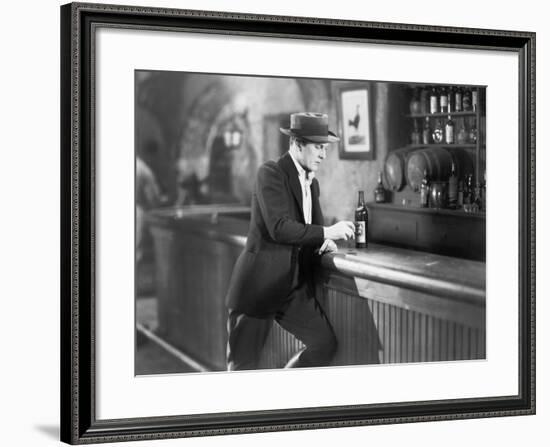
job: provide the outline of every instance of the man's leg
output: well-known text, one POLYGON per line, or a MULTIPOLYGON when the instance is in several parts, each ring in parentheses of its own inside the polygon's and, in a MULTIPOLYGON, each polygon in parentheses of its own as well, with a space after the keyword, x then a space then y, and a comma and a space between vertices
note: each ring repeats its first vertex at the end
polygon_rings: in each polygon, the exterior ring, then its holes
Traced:
POLYGON ((276 315, 276 321, 286 330, 291 333, 305 345, 304 349, 299 352, 287 363, 286 367, 305 367, 328 366, 336 351, 337 341, 333 329, 326 315, 319 302, 314 297, 308 296, 305 286, 294 291, 286 307, 276 315))
POLYGON ((228 371, 257 369, 261 352, 273 323, 273 318, 254 318, 230 309, 227 324, 228 335, 227 352, 227 367, 228 371))

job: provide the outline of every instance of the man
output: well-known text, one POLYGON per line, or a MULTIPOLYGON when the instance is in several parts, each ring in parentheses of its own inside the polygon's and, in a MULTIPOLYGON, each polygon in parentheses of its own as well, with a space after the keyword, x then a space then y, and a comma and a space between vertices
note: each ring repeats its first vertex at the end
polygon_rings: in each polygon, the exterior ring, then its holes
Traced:
POLYGON ((144 244, 148 230, 145 218, 145 212, 160 205, 162 198, 161 191, 156 180, 153 172, 147 164, 138 156, 136 158, 136 196, 135 198, 136 204, 136 261, 139 265, 143 259, 144 255, 144 244))
POLYGON ((314 175, 325 156, 328 144, 340 139, 328 129, 328 118, 327 114, 297 113, 291 115, 291 127, 279 130, 290 137, 290 149, 277 161, 268 161, 259 168, 251 204, 251 220, 245 248, 236 262, 225 302, 229 309, 227 358, 229 370, 256 369, 261 352, 274 320, 306 346, 290 360, 286 367, 304 367, 323 366, 329 364, 336 350, 336 337, 324 311, 313 293, 313 256, 336 250, 335 240, 354 238, 354 223, 343 220, 325 228, 319 202, 319 185, 314 175))

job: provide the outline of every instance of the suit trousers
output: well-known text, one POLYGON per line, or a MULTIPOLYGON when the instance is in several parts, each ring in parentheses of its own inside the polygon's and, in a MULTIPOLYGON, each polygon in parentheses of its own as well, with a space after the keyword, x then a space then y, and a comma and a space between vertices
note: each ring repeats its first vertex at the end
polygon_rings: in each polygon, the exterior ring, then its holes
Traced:
POLYGON ((260 356, 267 337, 275 320, 284 329, 292 334, 306 346, 293 356, 285 367, 315 367, 328 365, 333 357, 337 347, 337 341, 332 327, 321 305, 316 298, 307 292, 308 288, 303 285, 293 290, 281 308, 275 315, 263 318, 249 316, 230 309, 227 325, 228 333, 227 356, 227 364, 228 370, 244 370, 257 369, 260 356))

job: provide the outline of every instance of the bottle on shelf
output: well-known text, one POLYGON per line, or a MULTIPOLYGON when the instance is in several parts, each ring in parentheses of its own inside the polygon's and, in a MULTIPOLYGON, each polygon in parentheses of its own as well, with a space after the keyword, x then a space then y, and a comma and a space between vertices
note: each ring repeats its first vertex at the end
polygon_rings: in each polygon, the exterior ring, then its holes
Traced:
POLYGON ((478 93, 479 95, 478 90, 477 88, 473 88, 472 91, 472 110, 475 112, 479 111, 478 110, 478 100, 479 102, 478 93))
POLYGON ((473 205, 474 203, 474 211, 481 211, 482 208, 481 203, 481 186, 480 182, 477 182, 475 187, 474 190, 473 205))
POLYGON ((420 104, 421 114, 428 114, 430 109, 430 91, 428 87, 423 87, 420 91, 420 104))
POLYGON ((422 133, 422 144, 426 145, 431 143, 431 135, 430 120, 428 116, 426 116, 422 133))
POLYGON ((448 144, 454 144, 455 142, 454 133, 455 135, 455 126, 453 120, 452 120, 450 115, 448 115, 448 117, 447 121, 445 125, 445 142, 448 144))
POLYGON ((413 130, 411 134, 411 142, 413 145, 417 145, 421 144, 421 133, 419 129, 417 120, 415 118, 413 121, 413 130))
POLYGON ((446 113, 448 110, 448 101, 447 90, 444 86, 440 88, 439 97, 439 112, 442 113, 446 113))
POLYGON ((466 180, 466 182, 464 192, 464 204, 469 205, 473 204, 474 200, 473 174, 468 174, 466 180))
POLYGON ((382 181, 382 173, 381 170, 378 174, 378 182, 376 187, 374 191, 374 196, 376 204, 377 203, 384 203, 385 201, 385 190, 382 181))
POLYGON ((421 113, 421 109, 420 96, 418 87, 413 88, 412 98, 410 104, 410 111, 411 115, 417 115, 421 113))
POLYGON ((464 203, 464 184, 463 180, 459 180, 458 182, 457 197, 457 202, 456 207, 461 209, 464 203))
POLYGON ((431 208, 441 209, 446 207, 448 199, 447 198, 447 182, 437 181, 432 181, 430 187, 429 204, 431 208))
POLYGON ((446 113, 452 113, 454 110, 454 95, 455 95, 454 91, 454 87, 449 87, 447 90, 447 108, 446 113))
POLYGON ((435 123, 435 125, 434 129, 432 133, 432 138, 434 142, 434 143, 439 144, 443 142, 444 138, 444 133, 442 125, 440 120, 438 118, 435 123))
POLYGON ((449 208, 455 209, 457 207, 458 197, 458 178, 456 174, 455 165, 452 161, 451 168, 451 174, 448 181, 448 204, 449 208))
POLYGON ((472 109, 472 94, 470 89, 469 88, 465 88, 462 97, 462 110, 466 112, 471 111, 472 109))
POLYGON ((456 135, 456 142, 459 144, 466 144, 468 141, 468 134, 466 129, 464 120, 461 120, 459 129, 456 135))
POLYGON ((474 144, 477 142, 477 131, 475 122, 473 122, 470 128, 468 135, 468 139, 469 143, 474 144))
POLYGON ((420 206, 426 209, 429 205, 429 198, 430 188, 428 176, 426 170, 424 170, 424 176, 421 183, 420 190, 420 206))
POLYGON ((368 215, 367 206, 366 208, 364 197, 364 191, 358 191, 358 202, 357 207, 355 211, 355 244, 357 248, 366 248, 367 246, 368 215))
POLYGON ((455 92, 455 112, 461 112, 462 110, 462 91, 461 87, 456 87, 455 92))
POLYGON ((430 114, 434 114, 438 112, 438 105, 439 99, 436 87, 435 86, 431 88, 430 97, 430 114))

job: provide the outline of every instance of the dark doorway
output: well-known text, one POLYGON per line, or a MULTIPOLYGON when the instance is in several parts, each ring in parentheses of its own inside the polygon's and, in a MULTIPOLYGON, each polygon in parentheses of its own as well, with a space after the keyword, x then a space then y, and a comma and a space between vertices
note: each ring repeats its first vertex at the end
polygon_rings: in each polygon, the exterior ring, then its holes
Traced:
POLYGON ((290 113, 286 113, 282 114, 264 115, 264 161, 269 160, 276 160, 284 153, 288 150, 288 137, 280 132, 281 127, 285 128, 289 127, 290 119, 290 113))

